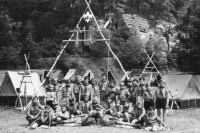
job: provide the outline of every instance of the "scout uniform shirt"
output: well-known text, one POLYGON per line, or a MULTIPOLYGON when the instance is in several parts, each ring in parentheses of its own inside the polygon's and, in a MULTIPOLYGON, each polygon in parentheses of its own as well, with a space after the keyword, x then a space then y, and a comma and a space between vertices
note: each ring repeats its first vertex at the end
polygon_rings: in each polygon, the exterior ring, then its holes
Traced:
POLYGON ((89 96, 90 97, 91 96, 92 86, 92 85, 88 83, 89 84, 85 84, 84 87, 81 88, 81 96, 84 97, 85 96, 89 96))
POLYGON ((55 101, 56 99, 56 92, 52 92, 48 91, 50 92, 46 92, 45 98, 46 96, 46 101, 55 101))
POLYGON ((137 88, 136 97, 137 95, 136 102, 142 102, 143 100, 144 89, 145 90, 146 90, 145 87, 145 85, 142 85, 141 87, 141 85, 137 88))
POLYGON ((116 99, 116 95, 118 95, 119 89, 119 87, 115 86, 111 88, 111 87, 108 88, 108 92, 106 93, 108 93, 108 97, 113 101, 117 100, 116 99))
POLYGON ((106 91, 108 87, 109 82, 107 81, 102 81, 99 83, 99 87, 100 91, 106 91))
POLYGON ((75 83, 73 88, 73 92, 75 96, 75 98, 78 102, 79 98, 79 93, 82 87, 83 88, 84 87, 82 83, 75 83))
POLYGON ((101 101, 105 101, 106 99, 106 90, 107 92, 109 82, 107 81, 102 81, 99 83, 100 95, 100 99, 101 101))
POLYGON ((139 86, 132 86, 134 87, 130 87, 129 90, 131 97, 130 95, 129 101, 133 103, 134 104, 136 104, 136 95, 138 87, 139 86))
POLYGON ((73 98, 72 89, 73 87, 71 83, 70 86, 71 87, 65 87, 67 86, 61 88, 63 89, 61 89, 62 95, 62 103, 64 101, 69 102, 69 99, 72 98, 73 98))
POLYGON ((92 88, 93 100, 94 98, 98 99, 99 102, 101 100, 99 99, 100 93, 99 86, 95 85, 96 86, 92 86, 92 88))

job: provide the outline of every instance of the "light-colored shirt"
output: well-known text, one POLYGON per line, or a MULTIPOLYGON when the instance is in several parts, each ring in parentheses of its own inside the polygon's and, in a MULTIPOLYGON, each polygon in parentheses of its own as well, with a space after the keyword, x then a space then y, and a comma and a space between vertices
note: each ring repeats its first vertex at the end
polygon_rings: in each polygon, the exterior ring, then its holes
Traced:
POLYGON ((81 88, 85 87, 81 84, 79 84, 75 83, 73 89, 74 94, 75 93, 79 93, 81 89, 81 88))
POLYGON ((99 97, 100 93, 99 86, 95 85, 96 86, 92 86, 93 96, 94 97, 99 97))
POLYGON ((56 92, 46 92, 46 96, 45 96, 47 101, 54 101, 56 98, 56 92))
POLYGON ((72 98, 73 94, 72 96, 72 90, 73 88, 72 87, 74 86, 70 85, 70 87, 63 87, 61 91, 62 91, 62 99, 67 98, 72 98))

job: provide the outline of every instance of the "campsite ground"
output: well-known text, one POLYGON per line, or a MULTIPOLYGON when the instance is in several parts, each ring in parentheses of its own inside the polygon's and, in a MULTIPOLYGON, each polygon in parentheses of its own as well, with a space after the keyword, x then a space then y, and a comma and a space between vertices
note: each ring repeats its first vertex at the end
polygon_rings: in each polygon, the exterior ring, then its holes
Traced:
MULTIPOLYGON (((122 133, 128 133, 132 132, 143 133, 148 133, 147 131, 136 129, 126 129, 110 127, 104 127, 100 128, 96 127, 61 127, 63 126, 52 127, 49 129, 40 129, 30 130, 27 126, 27 122, 25 119, 25 114, 15 110, 11 109, 6 109, 2 107, 0 107, 0 132, 3 133, 33 133, 35 132, 40 133, 44 133, 48 131, 48 133, 53 133, 57 132, 62 133, 66 132, 75 133, 106 133, 104 132, 113 133, 119 132, 122 133)), ((170 112, 168 115, 166 124, 172 129, 170 132, 175 133, 199 133, 200 123, 200 108, 190 108, 192 109, 187 109, 180 111, 170 112)), ((165 133, 164 131, 161 132, 165 133)))

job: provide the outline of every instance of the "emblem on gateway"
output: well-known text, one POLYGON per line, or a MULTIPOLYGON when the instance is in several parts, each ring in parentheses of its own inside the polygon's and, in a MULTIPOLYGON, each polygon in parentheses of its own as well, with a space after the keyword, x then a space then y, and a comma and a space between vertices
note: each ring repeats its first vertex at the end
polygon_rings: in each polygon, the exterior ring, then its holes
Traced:
POLYGON ((89 20, 90 22, 92 18, 92 15, 88 10, 84 15, 83 13, 83 17, 88 24, 89 20))

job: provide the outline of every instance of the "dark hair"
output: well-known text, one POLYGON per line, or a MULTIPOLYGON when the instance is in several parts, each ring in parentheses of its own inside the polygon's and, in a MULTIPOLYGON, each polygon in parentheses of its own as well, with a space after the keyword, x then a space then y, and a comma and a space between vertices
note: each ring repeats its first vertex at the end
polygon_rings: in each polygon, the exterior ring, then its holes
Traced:
POLYGON ((86 76, 85 75, 84 80, 89 80, 89 78, 90 77, 86 76))
POLYGON ((102 73, 101 77, 106 76, 108 75, 106 73, 102 73))
POLYGON ((148 84, 147 82, 146 87, 150 87, 151 86, 149 82, 148 84))
POLYGON ((34 100, 36 98, 38 101, 38 97, 36 95, 31 99, 34 100))
POLYGON ((58 81, 59 84, 62 84, 62 80, 60 78, 58 81))
POLYGON ((141 80, 145 81, 145 78, 144 77, 140 77, 139 80, 141 80))
POLYGON ((160 74, 158 74, 157 77, 157 81, 160 81, 162 79, 162 75, 160 74))
POLYGON ((70 98, 69 100, 70 102, 74 101, 74 98, 70 98))
POLYGON ((132 82, 136 81, 138 84, 138 79, 136 78, 132 80, 134 81, 132 82))
POLYGON ((109 84, 114 83, 114 85, 116 85, 116 81, 114 79, 110 81, 109 84))
POLYGON ((67 108, 66 105, 67 104, 62 104, 61 107, 62 109, 63 107, 67 108))
POLYGON ((154 110, 156 109, 152 106, 150 106, 148 110, 154 110))
POLYGON ((62 82, 68 84, 71 82, 68 80, 63 79, 62 82))

